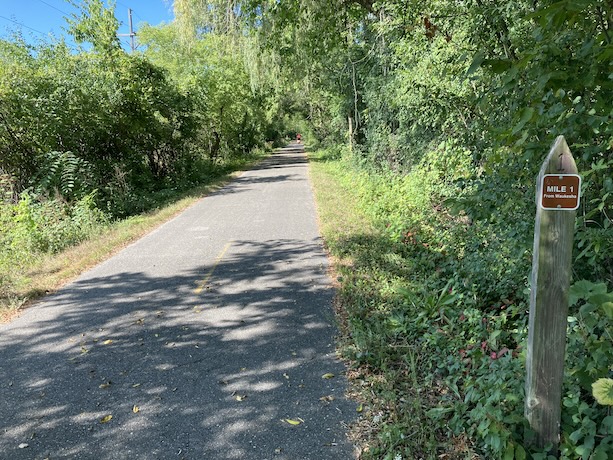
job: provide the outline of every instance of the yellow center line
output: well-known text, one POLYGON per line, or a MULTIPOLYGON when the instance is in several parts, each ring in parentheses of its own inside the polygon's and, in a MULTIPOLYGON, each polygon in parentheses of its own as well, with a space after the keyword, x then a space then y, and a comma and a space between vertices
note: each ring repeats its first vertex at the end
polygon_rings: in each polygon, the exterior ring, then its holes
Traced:
POLYGON ((227 251, 230 247, 232 243, 228 242, 220 253, 217 257, 213 266, 206 274, 204 278, 198 283, 198 287, 194 291, 195 294, 200 294, 203 290, 212 276, 215 270, 227 251))

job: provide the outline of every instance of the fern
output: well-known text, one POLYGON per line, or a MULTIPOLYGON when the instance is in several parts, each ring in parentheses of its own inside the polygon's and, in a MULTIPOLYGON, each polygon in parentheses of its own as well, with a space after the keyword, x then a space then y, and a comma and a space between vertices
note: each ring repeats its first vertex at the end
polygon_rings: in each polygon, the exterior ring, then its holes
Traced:
POLYGON ((52 194, 59 194, 64 200, 71 201, 81 198, 89 191, 90 185, 87 178, 91 176, 91 165, 85 160, 78 157, 69 151, 64 152, 52 151, 45 155, 43 172, 38 179, 38 191, 41 193, 52 194))

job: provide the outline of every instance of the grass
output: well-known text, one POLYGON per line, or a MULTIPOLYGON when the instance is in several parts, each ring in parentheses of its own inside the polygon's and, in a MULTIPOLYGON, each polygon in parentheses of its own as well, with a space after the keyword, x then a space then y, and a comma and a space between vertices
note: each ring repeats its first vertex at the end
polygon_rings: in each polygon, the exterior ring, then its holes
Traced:
MULTIPOLYGON (((149 212, 118 221, 106 227, 95 237, 55 254, 39 256, 23 267, 16 267, 19 271, 24 273, 8 293, 0 299, 0 323, 12 320, 41 297, 53 292, 85 271, 107 259, 120 250, 174 217, 200 199, 242 173, 237 170, 212 179, 207 183, 189 191, 178 195, 167 204, 149 212)), ((248 162, 238 162, 233 166, 244 170, 260 159, 261 155, 248 162)))
POLYGON ((314 188, 323 239, 331 257, 334 277, 337 281, 338 294, 336 300, 337 315, 341 326, 341 353, 348 361, 353 396, 361 402, 364 409, 358 422, 353 425, 350 436, 359 447, 360 458, 449 458, 465 458, 452 456, 440 457, 445 441, 436 437, 424 412, 432 403, 430 394, 424 389, 425 382, 420 381, 421 350, 405 339, 400 338, 392 342, 388 341, 388 333, 381 330, 389 313, 389 305, 394 303, 395 288, 411 276, 410 261, 397 254, 394 244, 364 211, 358 187, 353 186, 342 163, 320 152, 310 155, 310 173, 314 188))

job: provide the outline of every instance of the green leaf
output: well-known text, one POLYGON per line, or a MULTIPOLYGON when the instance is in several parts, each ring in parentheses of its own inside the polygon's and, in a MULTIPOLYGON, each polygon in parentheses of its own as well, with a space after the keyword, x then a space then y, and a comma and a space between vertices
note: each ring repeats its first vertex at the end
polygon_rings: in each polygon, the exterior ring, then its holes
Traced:
POLYGON ((503 456, 503 460, 514 460, 515 456, 515 451, 513 443, 509 443, 506 448, 503 456))
POLYGON ((584 434, 583 430, 582 428, 575 431, 569 435, 569 439, 575 444, 577 444, 579 440, 583 438, 584 434))
POLYGON ((515 448, 515 460, 525 460, 526 458, 526 454, 525 450, 522 445, 517 445, 515 448))
POLYGON ((612 302, 613 300, 613 293, 599 293, 589 297, 588 301, 593 304, 596 305, 600 305, 607 302, 612 302))
POLYGON ((297 426, 304 422, 305 421, 300 418, 296 419, 284 419, 285 422, 293 426, 297 426))
POLYGON ((519 121, 514 127, 511 134, 515 134, 520 131, 533 116, 536 110, 532 107, 527 107, 522 110, 519 121))
POLYGON ((480 52, 477 52, 475 56, 474 55, 473 60, 471 64, 466 72, 466 76, 468 76, 474 73, 481 65, 484 61, 485 57, 484 53, 480 52))
POLYGON ((578 300, 587 300, 591 296, 595 294, 606 293, 607 291, 607 287, 605 283, 593 283, 589 281, 585 280, 581 280, 576 282, 570 287, 569 296, 569 304, 572 305, 576 304, 578 300))
POLYGON ((426 414, 428 417, 436 420, 441 418, 444 415, 453 411, 453 407, 437 407, 427 411, 426 414))
POLYGON ((592 456, 591 455, 590 460, 607 460, 611 457, 609 457, 610 452, 609 452, 607 447, 602 445, 600 445, 593 451, 592 456))
POLYGON ((482 61, 481 65, 489 67, 494 73, 499 74, 503 73, 509 69, 513 65, 513 61, 506 59, 487 59, 482 61))
POLYGON ((602 304, 601 303, 601 307, 608 318, 613 319, 613 302, 606 302, 602 304))

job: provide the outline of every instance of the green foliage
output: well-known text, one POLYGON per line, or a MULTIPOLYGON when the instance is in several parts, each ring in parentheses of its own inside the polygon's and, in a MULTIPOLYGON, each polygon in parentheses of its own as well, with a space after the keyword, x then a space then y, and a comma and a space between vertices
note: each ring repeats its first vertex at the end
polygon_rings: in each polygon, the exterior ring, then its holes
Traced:
POLYGON ((0 90, 2 94, 0 135, 0 167, 15 178, 20 190, 33 186, 42 189, 55 188, 68 199, 99 189, 99 199, 113 201, 118 194, 133 189, 147 189, 172 173, 185 154, 186 142, 192 137, 193 125, 189 101, 168 83, 163 71, 137 56, 129 56, 121 52, 106 56, 89 53, 72 55, 66 47, 61 44, 42 47, 24 61, 21 46, 5 46, 3 59, 11 64, 0 75, 0 90))
MULTIPOLYGON (((253 75, 250 68, 252 41, 248 38, 209 33, 193 39, 185 45, 181 30, 176 23, 158 28, 144 28, 139 38, 147 47, 146 56, 153 62, 165 68, 174 82, 193 102, 198 125, 194 146, 213 159, 248 153, 253 148, 263 145, 265 133, 269 131, 275 111, 269 112, 264 108, 271 103, 270 89, 259 83, 257 75, 253 75)), ((269 139, 274 140, 275 134, 269 139)))
POLYGON ((0 170, 10 176, 17 193, 30 188, 49 196, 58 196, 67 201, 75 200, 95 190, 98 205, 115 216, 124 216, 144 210, 158 202, 160 197, 195 185, 200 180, 214 174, 235 156, 247 156, 252 149, 262 146, 276 112, 269 113, 263 107, 270 102, 268 89, 254 85, 246 63, 250 39, 216 34, 206 34, 187 43, 176 25, 144 28, 139 35, 146 46, 145 54, 127 54, 119 47, 116 37, 117 22, 112 8, 104 8, 102 0, 91 0, 80 5, 81 12, 69 20, 69 31, 78 43, 91 42, 93 49, 70 50, 63 42, 33 46, 20 41, 0 41, 0 60, 4 63, 0 72, 0 170))
POLYGON ((87 190, 91 189, 92 168, 90 164, 85 160, 76 156, 71 152, 60 152, 54 151, 48 153, 45 158, 40 160, 42 164, 41 171, 42 177, 36 179, 37 186, 41 193, 55 193, 66 199, 71 200, 82 197, 87 190))
MULTIPOLYGON (((416 452, 452 452, 460 458, 467 456, 492 459, 544 459, 548 456, 525 443, 532 434, 523 415, 525 374, 524 350, 527 339, 527 276, 531 265, 527 240, 517 238, 527 230, 514 227, 503 233, 495 222, 471 221, 465 214, 449 215, 441 205, 462 188, 447 172, 471 166, 455 156, 451 164, 438 149, 436 155, 426 155, 409 176, 360 172, 349 165, 347 151, 343 159, 329 152, 325 158, 343 185, 360 199, 361 207, 380 231, 377 237, 348 233, 326 240, 336 257, 353 259, 349 270, 342 269, 341 301, 348 314, 350 339, 343 352, 361 372, 368 388, 375 393, 383 417, 366 458, 392 458, 396 455, 416 457, 416 452), (431 437, 423 436, 418 426, 434 427, 431 437), (462 437, 470 439, 474 448, 463 451, 462 437), (418 433, 419 441, 399 435, 408 432, 418 433)), ((613 345, 611 325, 611 297, 606 284, 582 280, 572 285, 561 434, 560 459, 606 458, 612 453, 609 410, 592 399, 592 383, 613 376, 613 345)))
POLYGON ((91 43, 96 51, 102 53, 109 54, 120 49, 120 44, 118 36, 119 23, 114 14, 115 5, 113 2, 109 8, 105 8, 104 4, 102 0, 88 0, 77 2, 73 0, 69 0, 74 6, 80 9, 80 14, 73 14, 71 19, 67 19, 69 27, 68 31, 74 38, 77 43, 82 44, 86 42, 91 43))
POLYGON ((24 269, 43 254, 54 253, 92 237, 108 224, 108 217, 96 207, 95 192, 83 196, 71 204, 58 200, 48 199, 24 191, 16 204, 0 203, 0 225, 3 230, 0 237, 0 298, 3 299, 8 296, 16 286, 24 281, 24 269))

